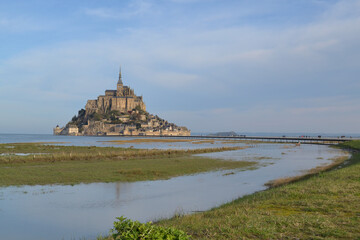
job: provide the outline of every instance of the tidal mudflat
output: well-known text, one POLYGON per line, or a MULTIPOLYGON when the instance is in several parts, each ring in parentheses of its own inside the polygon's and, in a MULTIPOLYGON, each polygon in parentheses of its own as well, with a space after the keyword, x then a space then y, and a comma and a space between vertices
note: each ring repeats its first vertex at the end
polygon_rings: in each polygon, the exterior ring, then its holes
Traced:
POLYGON ((136 220, 147 221, 170 217, 178 213, 190 213, 207 210, 233 200, 242 196, 266 189, 264 185, 268 181, 283 177, 294 176, 317 166, 331 163, 333 158, 345 155, 341 150, 317 145, 303 145, 297 148, 293 145, 273 144, 256 144, 251 147, 237 150, 202 154, 196 157, 202 157, 235 161, 249 161, 256 162, 256 166, 196 174, 176 177, 166 180, 129 182, 80 184, 72 185, 56 185, 34 186, 6 187, 0 188, 0 225, 4 229, 1 233, 2 237, 6 239, 62 239, 85 237, 89 239, 95 238, 100 234, 106 235, 116 217, 123 216, 136 220), (25 226, 19 231, 17 226, 25 226))

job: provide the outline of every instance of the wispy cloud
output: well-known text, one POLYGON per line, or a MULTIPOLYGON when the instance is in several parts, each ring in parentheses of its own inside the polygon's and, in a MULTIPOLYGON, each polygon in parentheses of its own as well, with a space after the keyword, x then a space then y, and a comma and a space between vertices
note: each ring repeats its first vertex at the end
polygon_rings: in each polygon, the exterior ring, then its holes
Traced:
MULTIPOLYGON (((88 69, 103 70, 108 63, 115 64, 126 63, 134 76, 144 82, 149 81, 158 86, 173 88, 179 88, 190 83, 194 86, 199 86, 205 82, 207 86, 206 90, 212 93, 218 90, 220 81, 227 90, 224 94, 232 91, 243 84, 271 82, 276 85, 291 82, 305 85, 310 81, 314 88, 318 88, 318 81, 322 79, 328 79, 328 84, 332 81, 337 81, 337 77, 325 70, 342 66, 349 66, 356 67, 357 62, 352 61, 360 55, 360 43, 354 40, 360 38, 360 18, 355 17, 348 21, 339 20, 333 23, 331 29, 325 19, 296 29, 287 29, 272 31, 253 28, 234 27, 211 30, 200 30, 195 27, 188 29, 176 28, 164 33, 145 29, 140 29, 120 39, 106 40, 99 40, 58 45, 52 47, 40 48, 8 60, 4 64, 3 69, 27 73, 28 78, 34 75, 30 83, 42 82, 52 77, 64 79, 64 73, 58 73, 64 70, 69 83, 76 84, 75 80, 83 82, 87 75, 88 69), (314 78, 314 73, 322 72, 321 79, 314 78), (22 68, 27 68, 22 71, 17 71, 22 68)), ((341 80, 351 85, 357 83, 356 76, 341 80)), ((96 78, 90 78, 86 80, 96 82, 96 78)), ((61 88, 67 88, 65 83, 61 88)))
POLYGON ((119 8, 115 9, 111 8, 88 8, 83 11, 87 15, 100 18, 111 19, 126 19, 134 17, 140 16, 147 13, 151 10, 152 5, 150 2, 141 0, 137 0, 132 2, 128 5, 123 8, 119 8))
POLYGON ((22 17, 0 17, 0 32, 3 31, 11 32, 16 33, 22 33, 32 31, 39 31, 48 30, 49 26, 46 24, 37 22, 31 19, 29 19, 22 17))
POLYGON ((205 1, 210 1, 208 0, 170 0, 171 2, 180 3, 191 3, 205 1))
POLYGON ((85 14, 92 16, 103 18, 106 18, 115 19, 119 18, 119 13, 116 13, 114 10, 105 8, 97 8, 95 9, 87 9, 85 10, 85 14))

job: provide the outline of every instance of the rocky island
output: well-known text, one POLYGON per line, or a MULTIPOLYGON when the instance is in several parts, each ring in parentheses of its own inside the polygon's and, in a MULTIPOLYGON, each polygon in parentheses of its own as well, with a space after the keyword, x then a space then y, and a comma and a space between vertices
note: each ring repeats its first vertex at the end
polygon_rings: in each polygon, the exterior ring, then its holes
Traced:
POLYGON ((127 86, 124 87, 120 69, 116 90, 106 90, 105 95, 101 95, 95 100, 88 100, 85 109, 80 110, 65 127, 56 126, 53 130, 54 135, 76 135, 101 136, 105 135, 110 136, 189 136, 191 131, 184 127, 180 127, 146 111, 146 107, 142 96, 135 95, 134 90, 127 86))

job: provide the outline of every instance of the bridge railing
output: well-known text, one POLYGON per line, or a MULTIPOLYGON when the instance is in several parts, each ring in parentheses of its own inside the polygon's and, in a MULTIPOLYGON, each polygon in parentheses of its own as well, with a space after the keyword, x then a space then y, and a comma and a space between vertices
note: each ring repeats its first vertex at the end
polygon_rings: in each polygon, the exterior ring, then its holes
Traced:
POLYGON ((344 138, 314 137, 290 137, 282 136, 284 137, 272 136, 247 136, 243 135, 235 136, 217 136, 203 135, 181 136, 145 136, 147 135, 139 136, 135 136, 129 135, 128 137, 152 137, 171 138, 194 139, 221 139, 225 140, 227 139, 238 140, 259 141, 264 142, 287 143, 296 143, 313 144, 334 145, 343 142, 354 140, 356 140, 352 138, 344 138))

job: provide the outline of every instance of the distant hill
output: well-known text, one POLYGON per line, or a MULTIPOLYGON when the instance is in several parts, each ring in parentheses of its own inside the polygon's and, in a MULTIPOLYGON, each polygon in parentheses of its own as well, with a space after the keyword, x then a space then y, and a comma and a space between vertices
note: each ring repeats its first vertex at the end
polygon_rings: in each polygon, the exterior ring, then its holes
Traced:
POLYGON ((229 131, 231 132, 222 132, 207 134, 210 136, 226 137, 233 137, 240 136, 240 135, 233 131, 229 131))

